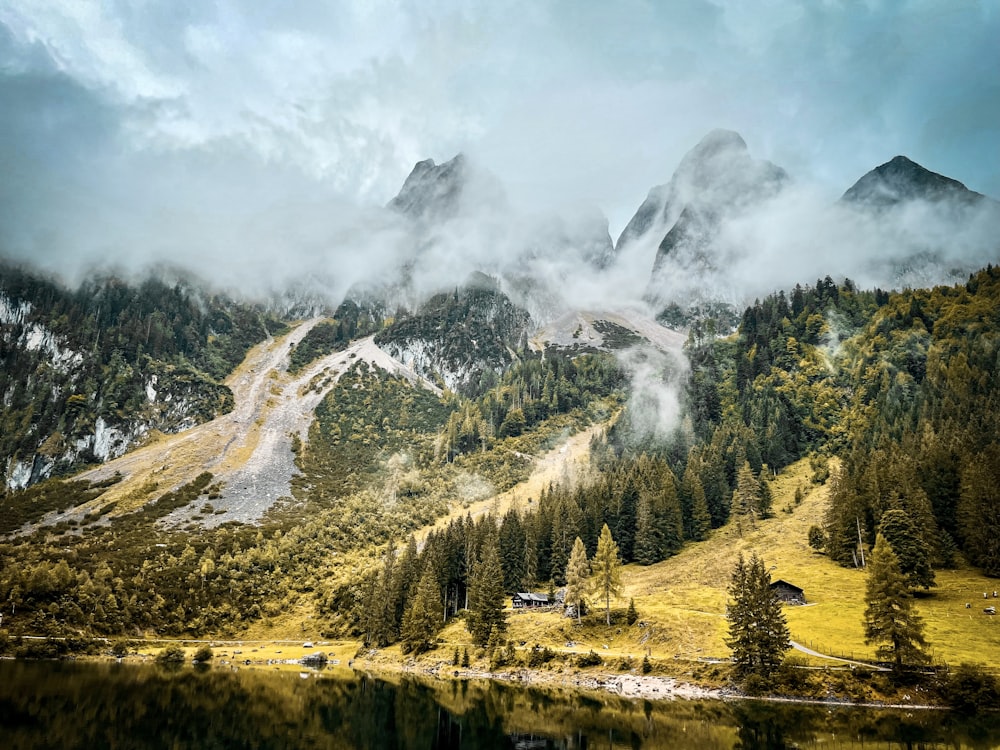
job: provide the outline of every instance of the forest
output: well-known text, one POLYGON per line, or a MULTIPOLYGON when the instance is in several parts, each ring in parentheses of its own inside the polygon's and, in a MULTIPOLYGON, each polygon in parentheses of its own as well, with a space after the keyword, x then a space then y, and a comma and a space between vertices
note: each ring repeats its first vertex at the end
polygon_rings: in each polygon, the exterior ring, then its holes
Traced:
MULTIPOLYGON (((102 635, 237 633, 250 622, 269 619, 298 602, 314 606, 325 634, 355 637, 372 644, 425 643, 428 618, 439 629, 451 617, 467 615, 487 640, 488 604, 517 591, 553 591, 566 585, 576 538, 592 561, 606 526, 623 564, 653 565, 732 520, 743 530, 776 512, 768 487, 774 474, 795 460, 810 456, 815 480, 832 483, 826 523, 810 531, 809 543, 846 567, 874 548, 879 534, 892 543, 913 588, 933 587, 933 572, 963 557, 990 575, 1000 575, 997 377, 1000 334, 1000 268, 989 266, 959 285, 893 292, 859 290, 849 279, 839 284, 828 278, 767 297, 746 308, 731 334, 710 318, 692 323, 685 348, 690 364, 682 393, 683 418, 671 435, 656 443, 631 440, 628 381, 613 353, 521 352, 508 370, 484 377, 465 394, 446 390, 440 397, 362 363, 354 364, 319 406, 307 442, 296 446, 300 476, 288 498, 258 525, 164 527, 158 520, 178 505, 193 505, 209 516, 214 477, 207 475, 137 511, 117 516, 112 507, 78 524, 12 535, 29 504, 59 507, 99 496, 102 489, 55 479, 3 496, 4 537, 0 551, 0 599, 9 633, 57 634, 77 630, 102 635), (549 486, 522 509, 473 517, 460 514, 419 542, 413 532, 445 514, 450 504, 470 502, 513 486, 528 475, 531 456, 553 445, 560 436, 597 423, 611 425, 592 440, 590 470, 584 480, 549 486)), ((213 372, 208 351, 185 351, 182 338, 174 355, 213 372)), ((337 346, 337 330, 325 332, 318 346, 337 346)), ((90 335, 108 340, 110 328, 97 326, 90 335)), ((187 327, 213 326, 196 317, 187 327)), ((90 321, 105 320, 95 307, 90 321)))

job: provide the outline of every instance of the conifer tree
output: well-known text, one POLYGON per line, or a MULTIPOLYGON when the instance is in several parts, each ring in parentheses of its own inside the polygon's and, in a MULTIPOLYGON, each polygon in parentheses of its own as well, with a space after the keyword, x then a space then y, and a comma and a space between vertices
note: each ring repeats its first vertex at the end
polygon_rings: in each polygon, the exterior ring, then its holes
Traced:
POLYGON ((755 525, 755 519, 758 515, 761 499, 761 491, 759 483, 748 461, 743 462, 737 473, 736 482, 736 488, 733 493, 732 505, 733 511, 737 518, 738 529, 741 536, 743 531, 742 521, 747 520, 752 529, 755 525))
POLYGON ((780 601, 771 587, 770 573, 765 569, 763 561, 754 552, 747 561, 741 554, 734 569, 728 592, 731 599, 727 607, 727 616, 729 620, 729 635, 726 642, 732 651, 736 674, 743 679, 755 674, 766 679, 777 669, 790 645, 787 623, 780 601))
POLYGON ((491 535, 484 543, 480 559, 473 567, 469 584, 469 604, 466 625, 474 643, 484 647, 495 630, 500 637, 506 633, 507 623, 504 608, 505 597, 503 575, 495 537, 491 535))
POLYGON ((404 616, 401 633, 402 639, 408 648, 419 654, 432 647, 435 634, 442 623, 442 606, 439 586, 432 565, 425 565, 412 603, 404 616))
POLYGON ((591 567, 594 578, 594 589, 606 602, 606 621, 610 626, 610 600, 612 596, 619 596, 621 589, 621 570, 622 564, 618 547, 611 534, 610 529, 606 523, 602 529, 591 567))
POLYGON ((931 552, 909 515, 905 511, 894 509, 884 512, 881 518, 878 531, 883 535, 897 556, 901 572, 906 576, 909 585, 913 588, 920 586, 926 589, 935 584, 935 575, 930 563, 931 552))
POLYGON ((881 658, 893 660, 897 669, 906 664, 924 664, 929 660, 922 648, 925 644, 922 621, 914 609, 910 591, 905 577, 901 571, 896 553, 883 535, 878 533, 876 544, 869 559, 865 601, 866 605, 864 619, 866 644, 879 644, 876 654, 881 658))
POLYGON ((711 527, 711 518, 709 511, 704 488, 698 475, 696 468, 697 461, 692 461, 690 457, 694 454, 693 449, 689 454, 689 459, 683 475, 679 494, 684 522, 684 530, 685 538, 698 541, 705 539, 711 527))
POLYGON ((564 602, 566 606, 574 606, 579 624, 583 610, 586 605, 587 581, 590 574, 590 565, 587 559, 586 549, 581 539, 576 537, 565 572, 566 586, 566 592, 564 602))

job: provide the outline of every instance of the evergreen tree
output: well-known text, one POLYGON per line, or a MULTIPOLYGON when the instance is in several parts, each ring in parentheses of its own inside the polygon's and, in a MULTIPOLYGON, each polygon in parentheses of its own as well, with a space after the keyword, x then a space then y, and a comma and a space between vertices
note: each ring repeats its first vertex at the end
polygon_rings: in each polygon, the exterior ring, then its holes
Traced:
POLYGON ((617 597, 621 591, 621 570, 622 564, 618 547, 611 534, 610 529, 606 523, 602 529, 591 567, 594 578, 594 591, 606 600, 606 622, 610 627, 610 600, 612 596, 617 597))
POLYGON ((738 471, 736 481, 736 488, 733 493, 732 508, 737 520, 738 528, 741 537, 743 532, 743 521, 747 519, 752 529, 755 525, 755 519, 758 514, 761 500, 761 492, 760 485, 752 470, 748 461, 744 461, 738 471))
POLYGON ((885 538, 897 556, 901 572, 906 576, 909 585, 913 588, 920 586, 926 589, 935 584, 935 575, 930 563, 931 551, 906 511, 893 509, 885 512, 882 516, 878 530, 885 538))
POLYGON ((509 592, 518 591, 525 576, 525 534, 519 513, 513 507, 504 516, 499 529, 499 546, 504 574, 504 581, 505 589, 509 592))
POLYGON ((683 475, 679 494, 684 522, 684 532, 685 538, 697 541, 705 539, 711 527, 711 518, 709 511, 704 488, 695 466, 696 462, 691 460, 690 456, 694 453, 692 449, 683 475))
POLYGON ((590 565, 587 559, 586 549, 581 539, 576 537, 565 573, 566 591, 564 602, 566 606, 574 606, 579 624, 582 616, 582 612, 586 605, 587 581, 590 574, 590 565))
POLYGON ((403 619, 401 636, 405 646, 419 654, 431 648, 438 629, 442 623, 442 606, 439 585, 432 566, 426 565, 417 587, 415 596, 403 619))
POLYGON ((466 621, 467 628, 475 645, 484 646, 488 643, 491 632, 495 631, 501 636, 506 633, 507 623, 504 611, 505 593, 502 567, 500 563, 496 540, 492 535, 484 544, 480 560, 474 565, 469 582, 469 609, 466 621))
POLYGON ((869 560, 865 599, 866 609, 864 614, 865 636, 866 643, 879 645, 876 653, 880 658, 893 660, 898 670, 904 664, 924 664, 929 660, 922 648, 925 644, 922 621, 914 609, 907 581, 900 569, 898 557, 884 536, 880 532, 869 560))
POLYGON ((381 573, 373 587, 373 596, 368 605, 372 614, 369 631, 367 639, 369 644, 379 647, 387 646, 395 641, 398 633, 393 595, 393 581, 395 577, 395 554, 394 545, 391 540, 387 546, 384 564, 381 573))
POLYGON ((757 675, 766 679, 777 669, 790 645, 786 619, 779 599, 771 587, 770 573, 765 569, 763 561, 754 552, 747 561, 741 554, 734 569, 728 592, 731 599, 727 607, 727 616, 729 620, 729 635, 726 642, 732 651, 736 674, 741 678, 757 675))
POLYGON ((760 498, 758 507, 761 518, 768 518, 772 517, 773 496, 770 487, 770 479, 769 470, 766 464, 762 466, 758 479, 758 486, 760 490, 760 498))
POLYGON ((970 456, 961 473, 961 489, 957 514, 960 533, 970 561, 982 568, 984 573, 991 576, 1000 576, 1000 447, 993 444, 985 452, 970 456))
POLYGON ((637 513, 637 523, 635 535, 635 561, 641 565, 650 565, 660 561, 662 551, 656 528, 649 496, 643 493, 640 497, 637 513))

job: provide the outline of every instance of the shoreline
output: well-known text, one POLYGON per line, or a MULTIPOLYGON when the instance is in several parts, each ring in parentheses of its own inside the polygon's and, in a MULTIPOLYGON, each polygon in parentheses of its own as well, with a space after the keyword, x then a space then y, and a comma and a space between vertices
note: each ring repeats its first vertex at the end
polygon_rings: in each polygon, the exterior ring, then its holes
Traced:
MULTIPOLYGON (((375 676, 409 675, 441 681, 483 680, 526 687, 556 688, 606 694, 630 700, 667 701, 750 701, 837 707, 900 710, 952 710, 946 705, 903 702, 859 701, 833 696, 824 698, 790 695, 750 695, 733 686, 707 687, 669 675, 639 674, 633 672, 582 671, 574 668, 553 670, 525 667, 496 671, 472 667, 460 667, 441 661, 433 662, 394 658, 390 655, 354 656, 359 644, 349 641, 320 641, 289 648, 293 640, 195 639, 154 639, 147 643, 208 643, 223 647, 206 666, 214 669, 299 670, 316 668, 304 657, 321 651, 327 658, 322 667, 375 676), (283 647, 279 649, 252 648, 264 644, 283 647), (232 646, 252 647, 245 652, 232 646)), ((145 649, 120 658, 107 654, 66 656, 71 660, 155 665, 156 649, 145 649)), ((12 655, 0 658, 17 660, 12 655)))

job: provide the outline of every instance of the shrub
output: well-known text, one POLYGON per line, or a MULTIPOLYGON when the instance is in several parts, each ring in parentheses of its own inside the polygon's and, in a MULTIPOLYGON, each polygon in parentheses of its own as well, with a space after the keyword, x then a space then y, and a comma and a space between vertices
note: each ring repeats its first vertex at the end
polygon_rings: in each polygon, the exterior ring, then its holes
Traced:
POLYGON ((198 663, 204 663, 212 660, 214 656, 213 652, 210 646, 206 644, 202 644, 194 653, 193 660, 198 663))
POLYGON ((652 665, 649 659, 648 655, 644 655, 642 663, 641 670, 643 674, 649 674, 652 670, 652 665))
POLYGON ((543 647, 536 643, 528 653, 526 663, 528 667, 538 667, 550 661, 554 658, 554 653, 547 647, 543 647))
POLYGON ((155 658, 157 663, 166 664, 179 664, 185 662, 185 653, 182 647, 175 645, 171 645, 160 651, 155 658))
POLYGON ((577 658, 576 663, 578 667, 584 667, 599 666, 603 664, 603 661, 600 655, 599 655, 592 650, 587 654, 581 655, 577 658))
POLYGON ((991 674, 985 672, 980 666, 963 663, 950 674, 945 685, 945 700, 957 711, 968 714, 977 713, 979 710, 1000 705, 1000 682, 991 674))
POLYGON ((823 531, 819 526, 813 525, 808 529, 808 543, 810 547, 818 551, 822 551, 825 547, 826 541, 825 535, 823 531))

